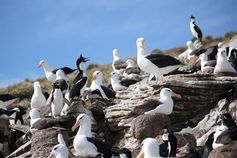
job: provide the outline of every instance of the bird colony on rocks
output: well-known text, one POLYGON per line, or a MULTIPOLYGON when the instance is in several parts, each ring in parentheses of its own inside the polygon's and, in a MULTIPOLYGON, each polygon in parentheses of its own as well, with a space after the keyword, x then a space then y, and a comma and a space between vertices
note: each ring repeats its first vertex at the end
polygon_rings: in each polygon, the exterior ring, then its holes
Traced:
MULTIPOLYGON (((9 120, 7 127, 8 131, 15 132, 10 140, 6 138, 1 140, 0 151, 2 157, 40 157, 57 158, 80 157, 98 157, 109 158, 113 157, 128 158, 136 157, 141 158, 176 157, 208 158, 217 157, 237 157, 237 145, 235 141, 237 137, 236 119, 237 89, 236 75, 237 65, 237 49, 222 43, 205 49, 202 43, 203 33, 196 23, 195 16, 190 17, 190 30, 196 41, 187 41, 187 50, 177 58, 168 55, 152 54, 147 51, 147 45, 144 38, 136 39, 137 53, 137 66, 133 59, 121 60, 118 48, 112 51, 113 59, 112 66, 113 70, 110 74, 111 84, 107 85, 103 78, 104 72, 97 70, 93 73, 91 83, 88 87, 88 78, 84 66, 89 59, 81 54, 75 62, 76 69, 65 67, 54 69, 44 60, 40 61, 38 67, 43 68, 46 78, 52 85, 51 91, 47 93, 42 89, 39 80, 33 83, 34 91, 32 95, 29 110, 30 123, 24 123, 23 116, 28 110, 19 106, 12 108, 9 107, 19 99, 9 94, 0 94, 0 112, 1 120, 9 120), (183 68, 188 65, 194 67, 201 65, 201 70, 195 71, 191 69, 186 72, 183 68), (183 62, 184 57, 186 62, 183 62)), ((0 130, 4 136, 4 131, 0 130)))

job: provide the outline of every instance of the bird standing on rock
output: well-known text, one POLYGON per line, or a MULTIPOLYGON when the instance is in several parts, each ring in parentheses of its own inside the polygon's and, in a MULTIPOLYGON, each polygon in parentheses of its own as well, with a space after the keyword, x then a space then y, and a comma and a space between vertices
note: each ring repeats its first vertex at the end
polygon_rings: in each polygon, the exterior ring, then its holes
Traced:
POLYGON ((41 67, 44 69, 45 77, 46 75, 47 80, 53 83, 55 82, 56 78, 56 74, 57 70, 62 69, 60 70, 64 71, 65 74, 69 76, 75 72, 76 70, 77 69, 72 69, 68 67, 65 67, 54 69, 45 61, 47 60, 41 60, 38 65, 38 68, 41 67))
POLYGON ((106 99, 113 98, 115 98, 116 93, 111 89, 104 86, 103 83, 103 73, 100 71, 95 71, 93 74, 92 78, 92 82, 90 88, 92 91, 99 90, 101 96, 106 99))
POLYGON ((46 97, 45 96, 42 92, 42 90, 39 82, 37 81, 36 80, 33 84, 34 90, 33 94, 31 98, 31 108, 38 108, 40 110, 47 105, 46 97))
POLYGON ((164 89, 161 89, 160 93, 160 97, 159 102, 156 108, 147 112, 144 113, 147 114, 154 114, 159 113, 168 115, 172 113, 174 104, 173 101, 172 97, 182 98, 181 97, 181 95, 179 94, 174 93, 171 89, 167 88, 162 88, 164 89))
POLYGON ((137 82, 138 82, 137 80, 129 79, 120 80, 119 77, 120 77, 119 74, 115 73, 117 72, 112 72, 111 75, 111 82, 113 90, 116 91, 126 90, 129 86, 136 83, 137 82))
POLYGON ((143 38, 138 38, 136 42, 137 46, 137 63, 139 67, 139 68, 145 72, 150 74, 149 81, 155 76, 156 80, 161 79, 159 80, 163 80, 163 75, 167 74, 177 69, 184 64, 181 63, 181 62, 173 57, 167 55, 153 54, 148 54, 146 47, 145 39, 143 38))
POLYGON ((66 146, 65 142, 61 133, 58 133, 58 140, 59 144, 55 145, 52 149, 50 155, 49 154, 48 158, 68 158, 69 153, 68 150, 67 146, 66 146))
POLYGON ((75 78, 71 86, 69 97, 70 98, 70 102, 71 102, 76 98, 80 98, 84 91, 86 87, 88 78, 87 77, 86 73, 84 71, 84 62, 85 64, 88 60, 88 59, 84 57, 81 54, 80 56, 77 60, 76 64, 79 71, 78 75, 75 78))
POLYGON ((201 30, 195 22, 195 18, 196 17, 192 16, 190 18, 190 29, 192 33, 193 36, 201 42, 202 40, 203 34, 202 36, 202 31, 201 30))
POLYGON ((119 74, 123 74, 121 73, 125 70, 126 66, 126 63, 122 60, 120 59, 119 54, 119 50, 118 49, 114 49, 113 52, 113 61, 112 65, 113 71, 114 71, 119 74))
POLYGON ((217 61, 216 65, 214 69, 214 74, 216 74, 224 72, 236 73, 236 71, 233 66, 229 63, 227 59, 226 50, 220 50, 219 52, 218 50, 217 57, 217 61))

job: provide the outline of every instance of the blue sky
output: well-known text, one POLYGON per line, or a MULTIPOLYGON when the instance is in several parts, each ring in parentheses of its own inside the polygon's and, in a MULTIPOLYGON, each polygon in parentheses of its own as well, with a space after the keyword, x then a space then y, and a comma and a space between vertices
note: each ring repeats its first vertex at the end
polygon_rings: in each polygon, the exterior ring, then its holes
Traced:
POLYGON ((136 47, 135 42, 138 37, 145 37, 149 50, 157 48, 164 50, 185 45, 187 40, 193 39, 189 29, 189 18, 191 14, 196 16, 197 23, 201 28, 204 35, 211 35, 215 37, 221 36, 230 31, 237 31, 237 23, 236 19, 237 15, 237 0, 191 0, 125 0, 33 0, 0 0, 0 52, 1 56, 0 69, 0 88, 22 80, 26 78, 35 79, 44 75, 43 70, 36 67, 39 61, 43 59, 47 60, 51 66, 56 67, 68 66, 74 68, 76 67, 75 62, 78 56, 82 54, 90 58, 90 63, 112 63, 112 50, 118 47, 122 58, 136 55, 136 47))

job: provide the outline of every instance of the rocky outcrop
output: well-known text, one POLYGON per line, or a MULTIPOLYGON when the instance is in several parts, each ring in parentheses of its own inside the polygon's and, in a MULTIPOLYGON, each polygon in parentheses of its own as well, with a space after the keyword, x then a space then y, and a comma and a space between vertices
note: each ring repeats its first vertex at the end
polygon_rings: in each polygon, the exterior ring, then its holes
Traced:
POLYGON ((118 138, 115 144, 121 146, 125 146, 135 148, 144 137, 154 137, 155 133, 160 135, 159 129, 153 130, 152 124, 160 124, 162 122, 161 128, 168 125, 171 131, 177 131, 188 125, 195 126, 205 115, 209 113, 209 110, 216 106, 219 100, 225 97, 226 93, 231 89, 237 78, 235 77, 229 77, 225 76, 219 77, 207 74, 190 74, 186 75, 173 75, 165 77, 164 82, 152 82, 151 84, 147 84, 145 80, 135 85, 130 86, 126 91, 120 92, 117 93, 117 98, 115 101, 116 104, 105 109, 105 116, 109 124, 111 131, 115 132, 118 138), (182 95, 182 100, 174 100, 175 104, 173 114, 166 116, 156 116, 145 121, 146 119, 143 114, 147 111, 153 109, 159 96, 159 92, 162 87, 170 87, 173 91, 182 95), (148 132, 147 128, 152 129, 148 132), (161 117, 156 119, 155 117, 161 117))

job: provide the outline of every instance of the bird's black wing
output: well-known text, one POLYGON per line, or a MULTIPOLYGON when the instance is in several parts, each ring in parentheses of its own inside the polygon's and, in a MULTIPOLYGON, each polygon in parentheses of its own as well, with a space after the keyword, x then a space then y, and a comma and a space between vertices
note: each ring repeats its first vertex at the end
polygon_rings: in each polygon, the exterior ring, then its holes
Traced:
POLYGON ((0 115, 4 114, 8 116, 9 116, 16 112, 15 110, 7 110, 0 108, 0 115))
POLYGON ((70 98, 72 98, 76 96, 80 97, 82 94, 80 94, 80 91, 86 83, 87 81, 87 77, 82 77, 81 79, 76 82, 71 87, 71 89, 69 94, 70 98))
POLYGON ((201 41, 202 39, 202 35, 203 37, 201 29, 195 24, 194 26, 194 30, 198 33, 198 37, 201 41))
POLYGON ((102 90, 103 90, 107 97, 108 98, 115 98, 116 94, 116 92, 111 89, 106 87, 102 85, 101 86, 102 90))
POLYGON ((209 47, 206 52, 207 56, 208 56, 208 60, 216 60, 216 58, 218 51, 218 47, 216 44, 215 46, 209 47))
POLYGON ((98 152, 103 153, 103 157, 106 158, 110 158, 112 154, 111 148, 113 147, 109 144, 97 138, 93 137, 87 137, 87 140, 96 146, 96 147, 98 151, 98 152))
POLYGON ((46 101, 49 97, 49 93, 47 92, 43 92, 43 94, 46 99, 46 101))
POLYGON ((216 63, 216 60, 210 60, 212 61, 208 61, 204 66, 208 66, 215 67, 216 63))
POLYGON ((163 142, 165 143, 160 144, 160 156, 164 157, 168 157, 168 150, 169 152, 168 147, 168 141, 163 142))
POLYGON ((53 70, 52 73, 56 74, 56 71, 60 69, 63 70, 66 75, 71 73, 77 70, 78 69, 72 69, 68 67, 61 67, 63 68, 58 68, 53 70))
POLYGON ((125 80, 121 80, 120 83, 122 85, 126 87, 129 87, 131 85, 137 83, 135 82, 139 82, 137 80, 127 79, 123 79, 125 80))
POLYGON ((145 57, 152 62, 154 64, 159 67, 164 67, 174 65, 181 65, 182 63, 178 60, 175 58, 171 56, 158 54, 151 54, 145 57))
POLYGON ((9 94, 0 94, 0 100, 5 101, 11 100, 16 98, 18 98, 9 94))
POLYGON ((15 125, 17 122, 18 119, 21 123, 22 124, 24 124, 23 117, 21 113, 20 112, 16 112, 16 116, 14 122, 15 120, 15 125))
POLYGON ((200 56, 199 55, 206 52, 207 50, 208 49, 200 48, 202 49, 198 49, 191 52, 190 55, 200 56))

